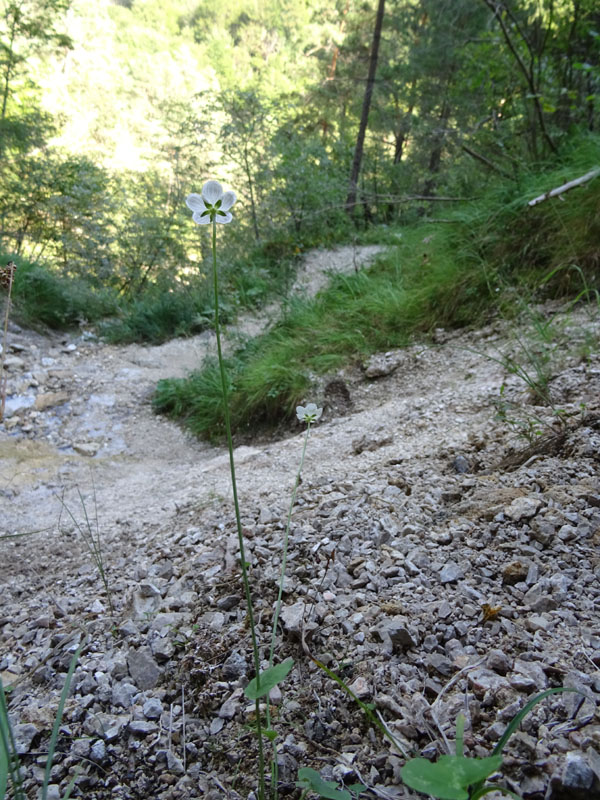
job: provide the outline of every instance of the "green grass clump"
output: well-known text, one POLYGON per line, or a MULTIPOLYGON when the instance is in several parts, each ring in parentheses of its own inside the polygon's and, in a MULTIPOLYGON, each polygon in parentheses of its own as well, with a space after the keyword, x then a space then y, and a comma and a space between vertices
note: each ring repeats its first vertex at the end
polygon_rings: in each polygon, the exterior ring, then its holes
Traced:
MULTIPOLYGON (((212 295, 205 282, 196 285, 169 287, 153 286, 137 299, 122 302, 120 316, 101 325, 100 332, 105 339, 112 343, 148 342, 154 344, 158 344, 175 337, 194 334, 212 326, 214 315, 212 295)), ((222 302, 221 307, 224 320, 229 322, 233 316, 233 308, 226 302, 222 302)))
MULTIPOLYGON (((528 208, 528 200, 588 170, 597 151, 587 139, 550 170, 523 175, 520 184, 500 183, 482 201, 463 205, 440 224, 422 223, 396 231, 397 243, 366 270, 347 276, 338 276, 314 299, 292 299, 281 321, 269 331, 241 348, 230 361, 232 427, 238 431, 264 424, 272 425, 293 416, 296 405, 304 399, 315 378, 380 350, 404 346, 416 336, 425 336, 437 327, 454 328, 477 324, 497 311, 516 314, 525 302, 557 297, 593 296, 600 288, 600 177, 564 196, 528 208), (515 293, 523 302, 515 303, 515 293)), ((155 410, 185 420, 196 435, 214 439, 222 434, 223 407, 214 364, 209 361, 202 370, 185 379, 161 381, 155 395, 155 410)))
POLYGON ((54 329, 65 329, 77 325, 80 321, 95 322, 116 312, 118 308, 118 299, 116 293, 108 288, 96 288, 81 279, 67 278, 50 271, 42 265, 31 263, 17 257, 13 257, 17 267, 13 290, 13 296, 15 316, 25 324, 33 326, 41 324, 54 329))
MULTIPOLYGON (((419 263, 404 267, 407 251, 414 249, 414 243, 395 248, 365 272, 335 278, 329 288, 312 299, 294 299, 282 320, 272 329, 240 350, 228 365, 231 378, 230 398, 232 425, 238 431, 256 425, 271 424, 293 416, 296 405, 305 397, 315 375, 322 375, 378 350, 405 345, 416 331, 427 332, 434 324, 466 324, 484 311, 488 304, 482 298, 488 290, 481 270, 465 270, 441 250, 424 269, 419 263)), ((216 367, 212 362, 186 379, 160 381, 155 396, 156 411, 185 419, 190 428, 201 437, 218 438, 222 431, 223 408, 216 367)))

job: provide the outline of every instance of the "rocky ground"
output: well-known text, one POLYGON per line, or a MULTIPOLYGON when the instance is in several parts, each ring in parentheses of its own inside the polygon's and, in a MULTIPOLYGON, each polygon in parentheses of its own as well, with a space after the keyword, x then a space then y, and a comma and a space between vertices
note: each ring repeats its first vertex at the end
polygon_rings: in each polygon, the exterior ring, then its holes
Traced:
MULTIPOLYGON (((549 386, 552 404, 564 412, 565 424, 502 365, 502 352, 524 358, 523 348, 504 322, 471 332, 437 332, 433 342, 379 355, 327 380, 314 400, 324 405, 323 419, 313 427, 293 516, 276 660, 294 657, 294 667, 285 683, 271 694, 281 795, 294 795, 298 767, 313 766, 325 779, 367 784, 371 797, 415 798, 399 779, 407 754, 434 758, 452 748, 457 715, 466 714, 465 750, 475 756, 488 755, 515 713, 536 693, 550 687, 575 687, 584 694, 554 694, 535 708, 506 747, 501 782, 530 800, 600 799, 600 600, 598 544, 600 537, 600 390, 599 323, 591 314, 544 308, 555 329, 554 343, 541 346, 556 364, 549 386), (372 704, 399 744, 394 749, 353 702, 311 659, 312 655, 339 674, 361 700, 372 704), (497 416, 499 398, 515 424, 541 429, 531 445, 497 416)), ((0 667, 22 760, 27 797, 36 798, 58 699, 74 652, 83 644, 61 730, 48 797, 60 797, 77 765, 74 798, 247 798, 256 784, 256 741, 250 729, 254 707, 242 693, 254 670, 239 574, 227 455, 223 450, 195 441, 177 426, 152 414, 150 396, 158 378, 187 373, 213 345, 210 334, 157 347, 109 347, 84 332, 66 337, 47 336, 12 327, 9 342, 9 401, 0 439, 0 536, 0 667), (105 586, 86 545, 90 531, 101 548, 107 579, 105 586)), ((286 439, 238 446, 236 462, 256 615, 264 654, 268 648, 287 511, 305 433, 293 423, 286 439)), ((351 269, 362 253, 321 254, 307 264, 317 280, 324 267, 351 269)), ((262 323, 245 320, 242 331, 262 323)))

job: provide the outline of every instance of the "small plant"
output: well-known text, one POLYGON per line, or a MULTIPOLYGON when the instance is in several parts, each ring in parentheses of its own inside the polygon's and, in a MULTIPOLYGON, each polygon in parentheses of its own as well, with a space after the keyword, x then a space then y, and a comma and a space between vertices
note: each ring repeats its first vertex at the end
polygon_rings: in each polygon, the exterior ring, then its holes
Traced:
POLYGON ((7 294, 3 332, 2 349, 0 360, 0 423, 4 418, 7 388, 7 379, 4 373, 5 360, 7 351, 8 331, 9 318, 10 314, 12 289, 16 267, 14 261, 9 261, 5 267, 0 268, 0 286, 7 289, 7 294))
MULTIPOLYGON (((261 716, 261 699, 268 697, 272 689, 286 678, 293 666, 293 659, 289 658, 278 664, 273 664, 277 628, 283 592, 291 517, 301 476, 311 425, 321 417, 322 410, 313 403, 297 407, 297 417, 307 425, 301 460, 293 491, 285 528, 279 588, 274 617, 267 668, 261 671, 259 649, 248 572, 237 490, 229 403, 228 399, 229 381, 226 371, 221 342, 219 291, 216 250, 216 223, 226 224, 232 221, 231 209, 236 199, 234 192, 224 192, 218 181, 209 181, 203 185, 202 194, 190 194, 185 202, 193 212, 193 220, 200 225, 212 224, 212 256, 214 296, 214 321, 217 344, 218 363, 225 431, 228 447, 241 572, 251 635, 255 675, 245 689, 245 696, 255 703, 255 732, 257 737, 259 774, 258 799, 265 800, 266 794, 263 737, 274 743, 277 733, 271 729, 270 704, 266 703, 266 724, 263 728, 261 716)), ((277 798, 277 760, 275 750, 271 763, 271 797, 277 798)))
POLYGON ((486 783, 487 778, 499 770, 502 764, 502 753, 508 741, 528 713, 541 701, 549 695, 565 692, 579 692, 575 689, 562 687, 547 690, 535 696, 513 718, 489 757, 482 758, 468 757, 464 756, 464 715, 460 714, 457 720, 455 754, 441 756, 436 763, 423 758, 414 758, 407 762, 401 771, 402 780, 411 788, 442 800, 476 800, 494 791, 519 799, 518 795, 506 788, 495 784, 486 783))
MULTIPOLYGON (((83 513, 84 521, 80 523, 66 504, 63 497, 58 498, 61 504, 62 509, 67 513, 81 537, 99 574, 104 587, 111 616, 114 624, 115 612, 112 600, 112 593, 101 538, 95 492, 94 488, 94 520, 90 520, 85 502, 80 490, 78 489, 78 494, 83 513)), ((61 519, 59 516, 59 527, 61 519)))
POLYGON ((298 788, 302 789, 301 800, 307 797, 310 792, 312 792, 323 798, 327 798, 327 800, 352 800, 360 795, 367 787, 362 784, 355 784, 351 785, 346 788, 341 788, 336 782, 323 780, 318 772, 311 768, 301 768, 298 772, 298 780, 296 784, 298 788))
MULTIPOLYGON (((20 769, 20 762, 11 726, 4 688, 0 677, 0 800, 5 800, 9 780, 12 787, 14 800, 27 800, 23 787, 23 783, 20 769)), ((81 653, 86 643, 85 639, 73 654, 61 694, 50 739, 41 792, 41 800, 47 800, 49 784, 56 746, 65 706, 74 672, 81 653)), ((79 768, 75 772, 61 800, 67 800, 70 796, 79 773, 79 768)))

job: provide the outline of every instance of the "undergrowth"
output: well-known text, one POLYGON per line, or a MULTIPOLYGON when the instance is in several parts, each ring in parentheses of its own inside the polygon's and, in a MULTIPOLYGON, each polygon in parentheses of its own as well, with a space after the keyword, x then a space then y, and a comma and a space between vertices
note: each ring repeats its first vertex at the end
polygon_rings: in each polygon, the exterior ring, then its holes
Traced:
MULTIPOLYGON (((405 228, 398 232, 398 243, 368 269, 348 276, 338 276, 316 298, 294 298, 289 302, 280 321, 270 331, 243 346, 229 359, 232 425, 235 431, 262 424, 272 425, 291 417, 317 376, 333 372, 376 351, 403 346, 416 336, 425 337, 437 327, 454 328, 478 324, 495 313, 514 317, 523 305, 514 301, 515 294, 525 302, 536 302, 552 298, 580 297, 587 300, 599 288, 600 242, 600 178, 567 194, 528 208, 528 200, 589 168, 594 149, 586 139, 561 167, 524 178, 517 190, 510 182, 502 183, 483 201, 463 205, 450 216, 405 228)), ((154 397, 155 410, 184 420, 194 433, 205 438, 220 438, 223 428, 223 406, 214 363, 208 360, 201 370, 182 380, 161 380, 154 397)))

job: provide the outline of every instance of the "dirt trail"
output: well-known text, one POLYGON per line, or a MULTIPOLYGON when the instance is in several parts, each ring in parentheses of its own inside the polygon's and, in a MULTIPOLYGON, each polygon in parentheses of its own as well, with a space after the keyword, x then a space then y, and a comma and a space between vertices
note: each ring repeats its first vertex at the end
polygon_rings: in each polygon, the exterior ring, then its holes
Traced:
MULTIPOLYGON (((9 350, 13 351, 9 388, 7 426, 0 429, 0 530, 7 533, 54 528, 61 514, 61 495, 70 509, 81 509, 80 491, 90 512, 95 507, 103 527, 111 530, 118 521, 155 522, 173 514, 178 506, 195 498, 199 501, 229 492, 227 459, 222 450, 196 440, 175 424, 153 413, 149 402, 157 382, 164 377, 182 377, 201 365, 206 355, 217 351, 212 331, 187 339, 176 339, 159 346, 112 346, 80 336, 44 336, 20 330, 9 338, 9 350)), ((293 291, 315 294, 325 283, 330 272, 350 272, 369 262, 382 248, 371 246, 311 252, 300 271, 293 291)), ((245 315, 225 333, 230 346, 239 336, 256 335, 276 318, 278 307, 273 305, 259 316, 245 315)), ((243 488, 253 492, 256 486, 269 484, 269 479, 256 468, 255 459, 264 460, 267 475, 269 459, 260 448, 241 447, 236 455, 240 465, 252 460, 252 478, 242 480, 243 488)))

